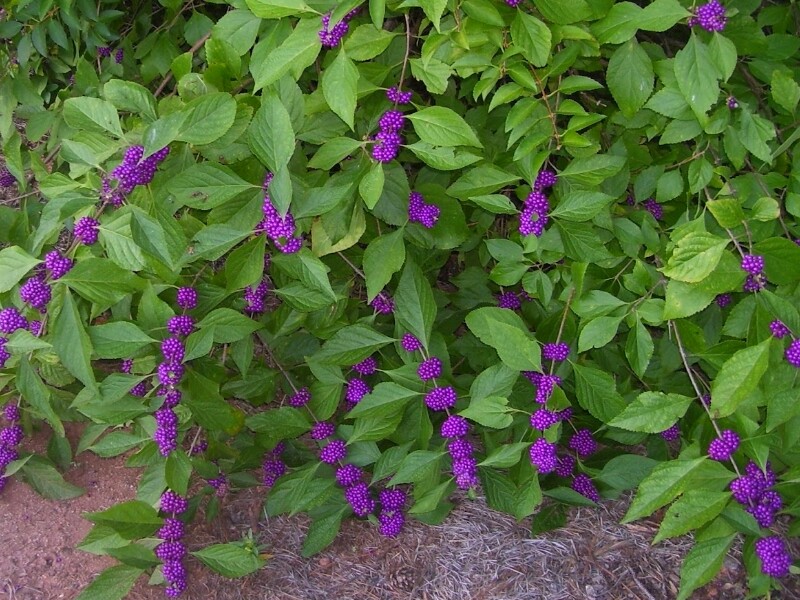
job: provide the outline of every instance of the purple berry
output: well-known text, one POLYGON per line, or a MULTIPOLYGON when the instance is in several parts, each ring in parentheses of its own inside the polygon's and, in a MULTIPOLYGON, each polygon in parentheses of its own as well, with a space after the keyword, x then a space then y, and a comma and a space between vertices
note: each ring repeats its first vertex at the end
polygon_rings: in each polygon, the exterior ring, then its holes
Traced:
POLYGON ((179 541, 185 535, 185 527, 183 522, 176 518, 169 517, 164 520, 164 524, 159 530, 157 536, 159 538, 166 541, 179 541))
POLYGON ((178 306, 186 310, 190 310, 196 307, 198 299, 197 291, 192 287, 179 287, 176 296, 176 301, 178 306))
POLYGON ((404 491, 396 488, 391 489, 384 489, 379 494, 379 500, 381 505, 382 511, 398 511, 403 509, 407 500, 407 496, 404 491))
POLYGON ((784 577, 788 575, 792 560, 784 540, 777 536, 769 536, 757 540, 755 544, 755 552, 761 562, 761 569, 763 573, 772 577, 784 577))
POLYGON ((0 187, 10 187, 16 183, 16 179, 10 172, 7 168, 3 167, 0 170, 0 187))
POLYGON ((697 8, 694 19, 691 21, 690 26, 700 25, 704 29, 710 32, 715 32, 722 31, 725 27, 727 20, 725 13, 725 9, 718 0, 710 0, 709 2, 697 8))
POLYGON ((521 302, 517 294, 511 291, 506 291, 497 295, 497 301, 498 307, 513 310, 517 310, 521 308, 521 302))
POLYGON ((769 326, 771 332, 774 337, 778 339, 782 339, 791 333, 787 326, 783 322, 779 320, 773 320, 769 326))
POLYGON ((6 427, 0 430, 0 443, 1 443, 9 447, 14 447, 21 443, 24 437, 23 428, 19 425, 11 425, 13 426, 6 427))
POLYGON ((381 130, 389 132, 397 132, 401 130, 403 126, 405 118, 404 118, 403 113, 397 110, 388 110, 380 118, 378 123, 381 130))
POLYGON ((373 357, 369 357, 358 363, 352 367, 356 372, 363 376, 367 376, 375 373, 378 365, 377 360, 373 357))
POLYGON ((362 481, 348 487, 345 491, 345 499, 351 506, 355 514, 360 517, 364 517, 374 511, 376 504, 374 500, 371 496, 367 484, 362 481))
POLYGON ((660 432, 662 438, 667 441, 677 441, 680 437, 680 428, 678 423, 676 423, 664 431, 660 432))
POLYGON ((421 349, 422 345, 420 341, 413 335, 409 333, 404 333, 401 341, 401 345, 405 351, 409 352, 413 352, 421 349))
POLYGON ((737 100, 734 96, 728 96, 726 103, 727 107, 731 110, 734 110, 739 108, 739 104, 737 100))
POLYGON ((188 315, 177 315, 168 319, 167 328, 171 334, 176 335, 188 336, 194 331, 194 319, 188 315))
POLYGON ((288 400, 289 405, 293 407, 298 408, 305 406, 311 399, 311 394, 307 387, 303 387, 295 392, 288 400))
POLYGON ((656 219, 654 220, 660 221, 663 217, 663 207, 654 199, 651 198, 646 200, 642 203, 643 207, 656 219))
POLYGON ((548 442, 543 438, 538 438, 529 449, 530 461, 538 470, 542 474, 546 474, 554 471, 558 463, 556 451, 557 447, 556 444, 548 442))
POLYGON ((392 102, 396 104, 406 104, 410 103, 412 98, 413 92, 411 91, 401 91, 395 86, 388 88, 386 94, 387 98, 392 102))
POLYGON ((312 439, 318 440, 322 440, 332 436, 335 432, 335 425, 332 423, 324 421, 315 423, 311 430, 311 435, 312 439))
POLYGON ((363 477, 363 470, 356 466, 351 464, 346 464, 336 469, 336 479, 338 484, 343 487, 348 488, 361 482, 363 477))
POLYGON ((574 477, 572 484, 572 489, 594 502, 599 502, 600 498, 599 494, 591 479, 585 474, 581 473, 574 477))
POLYGON ((164 359, 169 362, 181 363, 184 358, 184 354, 185 350, 184 345, 179 338, 174 337, 168 338, 162 341, 161 348, 164 359))
POLYGON ((383 292, 381 292, 374 298, 370 304, 377 313, 382 314, 392 314, 394 311, 394 302, 388 295, 383 292))
POLYGON ((347 454, 346 443, 342 440, 332 440, 320 451, 320 460, 327 464, 334 464, 344 459, 347 454))
POLYGON ((558 459, 558 463, 554 471, 558 476, 566 478, 571 477, 577 462, 573 456, 569 455, 565 455, 558 459))
POLYGON ((545 343, 542 350, 542 359, 559 362, 564 361, 569 355, 570 350, 569 345, 563 342, 558 343, 545 343))
POLYGON ((800 339, 794 339, 790 344, 785 351, 785 357, 788 363, 796 368, 800 368, 800 339))
POLYGON ((444 387, 436 387, 429 391, 425 398, 425 403, 431 410, 438 411, 446 410, 453 407, 457 400, 457 395, 454 388, 450 386, 446 386, 444 387))
POLYGON ((419 366, 417 370, 418 377, 423 381, 429 381, 440 377, 442 373, 442 364, 440 359, 436 357, 430 357, 422 362, 419 366))
POLYGON ((100 223, 96 219, 89 217, 82 217, 76 221, 73 231, 75 237, 81 241, 85 245, 91 245, 97 242, 98 238, 98 230, 100 223))
POLYGON ((725 461, 729 459, 738 448, 740 441, 738 434, 732 430, 724 430, 719 438, 713 439, 709 446, 708 454, 711 459, 721 461, 725 461))
POLYGON ((357 404, 361 399, 372 391, 369 385, 361 379, 357 378, 353 378, 347 382, 347 388, 345 397, 347 401, 353 404, 357 404))
POLYGON ((457 438, 465 436, 469 431, 469 423, 464 417, 457 415, 450 415, 442 424, 440 432, 443 438, 457 438))
POLYGON ((386 537, 396 537, 401 531, 405 523, 405 517, 403 513, 399 511, 397 511, 390 513, 382 513, 378 516, 379 524, 379 533, 386 537))
POLYGON ((6 420, 13 423, 14 422, 21 420, 21 414, 18 406, 14 404, 7 404, 4 408, 3 413, 6 420))
POLYGON ((162 495, 160 501, 160 510, 165 513, 182 514, 188 509, 188 500, 171 490, 166 490, 162 495))
POLYGON ((457 438, 448 443, 447 446, 448 452, 453 459, 456 460, 472 457, 474 449, 470 442, 462 438, 457 438))
POLYGON ((561 421, 556 413, 546 409, 540 408, 533 413, 530 418, 530 426, 536 430, 543 431, 556 424, 561 421))
POLYGON ((434 227, 438 220, 440 215, 440 208, 434 204, 425 203, 422 195, 417 192, 411 192, 409 199, 409 204, 408 211, 409 221, 419 223, 429 229, 434 227))
POLYGON ((550 170, 543 170, 539 172, 533 185, 533 190, 539 192, 540 192, 555 185, 558 180, 556 173, 550 170))
POLYGON ((760 275, 763 271, 764 267, 764 258, 759 255, 745 255, 741 262, 741 268, 746 272, 754 276, 760 275))
POLYGON ((120 49, 117 49, 114 55, 114 59, 116 64, 120 64, 123 62, 124 58, 124 51, 122 48, 118 48, 120 49))
POLYGON ((28 325, 27 319, 21 315, 19 311, 14 307, 8 307, 0 310, 0 332, 10 334, 19 329, 27 329, 28 325))
POLYGON ((590 430, 586 429, 581 429, 574 434, 570 439, 569 444, 569 448, 575 450, 580 457, 583 458, 587 457, 597 451, 597 443, 594 439, 590 430))

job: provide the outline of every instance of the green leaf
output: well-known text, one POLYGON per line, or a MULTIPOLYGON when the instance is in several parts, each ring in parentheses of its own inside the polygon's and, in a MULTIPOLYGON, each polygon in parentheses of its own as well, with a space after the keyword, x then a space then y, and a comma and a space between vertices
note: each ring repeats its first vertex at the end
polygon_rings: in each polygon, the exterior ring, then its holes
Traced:
POLYGON ((610 421, 626 408, 625 402, 616 389, 616 385, 612 375, 598 369, 573 364, 576 377, 576 395, 580 405, 596 418, 605 423, 610 421))
POLYGON ((404 483, 414 483, 423 480, 431 472, 437 469, 440 461, 444 454, 442 452, 438 452, 423 450, 417 450, 407 455, 401 463, 395 475, 386 485, 391 486, 398 485, 404 483))
POLYGON ((699 120, 703 121, 707 112, 717 100, 719 95, 718 72, 716 65, 712 62, 710 53, 705 45, 693 32, 689 41, 683 48, 677 52, 674 61, 674 69, 679 89, 699 120))
POLYGON ((283 17, 299 15, 306 12, 315 12, 302 0, 246 0, 247 6, 254 15, 262 19, 279 19, 283 17))
POLYGON ((352 154, 358 149, 362 147, 363 142, 347 137, 337 137, 325 142, 309 161, 308 166, 315 169, 329 170, 344 159, 352 154))
POLYGON ((718 69, 720 79, 724 82, 728 80, 733 74, 738 63, 737 49, 733 42, 718 32, 715 32, 709 43, 709 50, 712 60, 718 69))
POLYGON ((236 102, 230 94, 222 92, 215 92, 198 97, 187 104, 184 110, 189 113, 181 128, 180 134, 175 139, 194 145, 200 145, 209 144, 217 140, 230 130, 235 121, 237 108, 236 102))
POLYGON ((566 168, 559 175, 559 177, 583 185, 592 187, 597 186, 618 173, 626 163, 626 158, 621 156, 605 155, 596 155, 583 158, 577 158, 571 161, 566 168))
POLYGON ((248 428, 256 432, 265 434, 268 439, 277 441, 281 439, 297 437, 311 428, 307 418, 295 408, 289 407, 281 407, 281 408, 264 411, 247 418, 246 423, 248 428))
POLYGON ((336 301, 336 295, 333 291, 328 276, 328 267, 306 247, 295 254, 275 256, 272 263, 308 287, 325 295, 331 304, 336 301))
POLYGON ((537 67, 543 67, 549 62, 552 40, 552 35, 550 30, 543 22, 524 11, 517 11, 515 18, 511 25, 511 35, 513 42, 521 51, 527 60, 537 67))
POLYGON ((151 92, 141 85, 134 82, 112 79, 103 85, 103 94, 107 100, 111 102, 118 110, 125 111, 144 116, 149 121, 155 121, 157 118, 155 99, 151 92))
POLYGON ((231 249, 231 248, 250 235, 252 232, 233 227, 226 225, 220 225, 214 224, 201 229, 196 235, 194 239, 195 244, 193 250, 195 256, 213 261, 218 259, 231 249))
POLYGON ((336 537, 340 529, 342 521, 348 510, 345 506, 332 513, 321 517, 315 518, 309 526, 303 543, 302 556, 308 558, 321 551, 331 544, 336 537))
POLYGON ((659 464, 652 472, 639 486, 635 497, 621 523, 628 523, 649 515, 670 502, 688 488, 691 482, 691 475, 702 465, 708 461, 707 456, 690 460, 678 459, 659 464))
POLYGON ((369 244, 364 252, 363 263, 367 289, 367 299, 370 303, 391 279, 392 275, 401 269, 405 261, 406 255, 402 228, 375 238, 369 244))
POLYGON ((572 223, 556 222, 557 229, 564 245, 564 252, 571 259, 582 262, 596 262, 608 259, 612 257, 602 240, 598 237, 597 232, 592 225, 585 223, 572 223))
POLYGON ((64 500, 81 496, 86 490, 65 481, 63 477, 51 464, 40 457, 36 456, 24 463, 20 470, 20 476, 43 497, 52 500, 64 500))
POLYGON ((757 387, 769 364, 769 349, 771 337, 756 345, 738 351, 726 361, 712 383, 711 393, 712 397, 711 409, 718 418, 728 416, 734 413, 739 404, 747 398, 757 387))
POLYGON ((243 192, 257 188, 240 177, 229 168, 215 163, 205 162, 188 167, 167 183, 168 190, 175 195, 180 204, 194 208, 208 210, 219 206, 243 192))
POLYGON ((583 352, 592 348, 601 348, 605 346, 614 339, 617 333, 619 325, 624 316, 602 316, 588 322, 582 329, 579 337, 578 346, 578 352, 583 352))
POLYGON ((487 397, 471 400, 469 407, 461 411, 460 415, 484 426, 496 429, 502 429, 510 426, 513 421, 513 416, 508 413, 512 410, 507 406, 508 402, 507 398, 496 396, 487 396, 487 397))
POLYGON ((31 364, 26 356, 22 356, 18 365, 16 385, 22 397, 37 416, 45 419, 59 436, 65 436, 64 427, 59 417, 53 409, 51 402, 51 392, 45 385, 31 364))
POLYGON ((460 177, 447 189, 447 194, 460 199, 469 199, 474 201, 474 197, 488 194, 513 183, 519 181, 520 177, 502 170, 489 164, 475 167, 460 177))
POLYGON ((482 146, 475 133, 462 117, 449 108, 434 105, 412 113, 406 117, 411 121, 418 136, 424 141, 436 146, 456 146, 463 145, 481 148, 482 146))
POLYGON ((734 539, 736 534, 731 534, 726 536, 704 540, 695 544, 685 558, 681 568, 680 590, 676 600, 687 600, 695 589, 711 581, 721 569, 725 557, 734 539))
POLYGON ((114 431, 103 437, 97 442, 89 446, 88 450, 103 458, 117 456, 149 440, 151 436, 145 435, 136 435, 128 432, 120 431, 114 431))
POLYGON ((126 565, 117 565, 106 569, 99 574, 76 598, 76 600, 121 600, 126 597, 139 577, 144 571, 142 569, 126 565))
POLYGON ((358 27, 351 33, 347 35, 344 44, 344 49, 352 60, 359 61, 366 61, 374 58, 384 52, 396 34, 393 33, 371 24, 363 24, 358 27))
POLYGON ((448 4, 447 0, 419 0, 419 5, 422 7, 425 14, 437 30, 437 32, 440 31, 440 20, 448 4))
POLYGON ((748 151, 756 157, 765 162, 771 164, 772 160, 772 151, 767 142, 775 138, 776 134, 774 126, 770 121, 756 114, 750 113, 747 109, 743 109, 740 113, 741 124, 739 141, 748 151))
POLYGON ((291 71, 298 74, 315 61, 321 48, 321 43, 318 35, 320 24, 319 19, 300 19, 292 32, 279 47, 269 52, 265 60, 259 63, 251 63, 251 70, 254 80, 254 91, 257 91, 277 81, 291 71))
POLYGON ((497 468, 508 468, 516 465, 519 461, 522 454, 531 444, 525 442, 512 443, 500 445, 487 455, 485 459, 479 463, 479 466, 487 467, 491 466, 497 468))
POLYGON ((782 237, 771 237, 758 242, 753 245, 753 252, 764 257, 765 264, 764 271, 769 281, 779 285, 790 285, 800 281, 800 248, 792 241, 782 237))
POLYGON ((638 28, 647 31, 664 32, 671 28, 676 24, 690 16, 691 13, 676 0, 654 0, 651 4, 647 5, 637 16, 635 22, 638 28))
POLYGON ((168 488, 181 495, 186 495, 188 490, 188 486, 192 471, 192 464, 186 452, 182 450, 174 450, 167 458, 165 468, 165 477, 168 488))
POLYGON ((184 388, 186 392, 181 403, 191 410, 193 418, 200 426, 213 431, 223 431, 233 436, 240 428, 243 422, 242 413, 232 408, 219 392, 219 384, 201 375, 195 371, 188 369, 184 377, 184 388))
POLYGON ((391 382, 384 382, 377 385, 372 392, 363 397, 361 401, 347 414, 347 418, 389 418, 394 415, 401 413, 412 399, 421 396, 420 392, 408 389, 391 382))
POLYGON ((689 283, 696 283, 702 281, 715 270, 730 240, 704 232, 692 232, 680 239, 665 267, 661 269, 664 274, 672 279, 689 283))
POLYGON ((607 82, 609 89, 622 112, 628 117, 632 117, 642 108, 653 91, 655 78, 651 59, 634 38, 633 38, 624 45, 619 47, 609 59, 607 71, 607 82))
POLYGON ((402 329, 411 333, 422 343, 424 348, 428 348, 430 343, 430 337, 437 312, 436 304, 431 286, 419 268, 412 260, 408 259, 400 279, 395 295, 395 309, 394 314, 396 322, 402 329))
POLYGON ((773 101, 788 112, 793 113, 800 101, 800 85, 790 76, 782 70, 776 70, 772 72, 771 83, 771 94, 773 101))
POLYGON ((454 70, 447 64, 435 58, 430 58, 426 60, 415 58, 409 60, 413 77, 419 81, 423 82, 428 92, 432 94, 444 94, 447 89, 449 79, 454 70))
POLYGON ((5 292, 13 288, 33 267, 42 262, 26 253, 23 249, 17 246, 10 246, 0 250, 0 293, 5 292))
POLYGON ((568 221, 582 222, 591 220, 614 201, 614 197, 601 192, 589 191, 573 191, 559 201, 557 206, 550 212, 550 216, 568 221))
POLYGON ((745 214, 741 207, 741 203, 738 198, 728 197, 722 197, 711 201, 707 201, 705 205, 717 221, 721 227, 731 228, 739 226, 745 219, 745 214))
POLYGON ((592 9, 586 0, 533 0, 536 7, 546 20, 562 25, 574 23, 587 19, 592 16, 592 9))
POLYGON ((418 142, 405 146, 409 149, 421 160, 429 166, 435 169, 446 171, 453 170, 457 170, 479 161, 481 157, 472 153, 462 150, 454 149, 450 147, 438 147, 423 141, 418 142))
POLYGON ((362 324, 357 324, 344 327, 338 331, 328 340, 322 346, 313 356, 314 360, 323 363, 338 365, 353 365, 363 360, 382 347, 394 342, 395 340, 376 331, 372 328, 362 324))
POLYGON ((232 309, 223 307, 213 310, 197 324, 198 329, 210 328, 215 328, 214 339, 215 343, 232 343, 244 338, 256 331, 262 328, 261 324, 232 309))
POLYGON ((606 462, 601 472, 594 478, 615 490, 621 491, 636 488, 644 478, 648 476, 660 461, 644 456, 628 454, 624 454, 615 457, 606 462))
POLYGON ((239 543, 227 543, 223 544, 214 544, 206 547, 199 551, 190 552, 212 570, 228 578, 240 578, 255 572, 267 562, 258 556, 255 550, 246 549, 239 543))
POLYGON ((264 263, 266 240, 265 236, 260 235, 251 239, 232 252, 225 261, 226 291, 232 292, 254 284, 262 279, 264 268, 264 263))
POLYGON ((648 330, 643 324, 640 318, 637 317, 636 325, 630 329, 627 338, 625 350, 625 354, 631 367, 639 377, 643 377, 650 363, 653 354, 654 344, 651 335, 648 330))
POLYGON ((96 384, 91 362, 92 345, 70 292, 66 289, 61 311, 54 323, 53 348, 67 370, 89 388, 95 388, 96 384))
POLYGON ((682 417, 693 402, 693 398, 674 393, 652 392, 647 391, 639 394, 624 410, 608 423, 609 426, 617 427, 631 431, 650 433, 658 433, 671 427, 678 419, 682 417))
POLYGON ((718 516, 724 509, 731 499, 731 494, 727 492, 718 492, 703 490, 693 490, 689 489, 671 505, 664 516, 653 543, 657 543, 665 539, 680 536, 698 528, 718 516))
POLYGON ((263 94, 262 104, 256 113, 247 130, 247 140, 250 148, 258 159, 273 173, 287 165, 295 149, 295 136, 290 115, 286 108, 275 93, 263 94))
POLYGON ((64 102, 63 111, 64 119, 69 126, 76 130, 102 133, 109 132, 120 138, 124 136, 116 110, 111 103, 97 98, 81 97, 77 98, 69 98, 64 102))
POLYGON ((716 270, 703 281, 696 284, 692 284, 671 280, 667 287, 663 319, 674 319, 690 316, 708 306, 718 294, 740 289, 746 274, 741 270, 739 261, 729 253, 724 253, 716 270))
POLYGON ((144 333, 138 326, 130 322, 117 322, 93 326, 89 327, 89 336, 94 356, 103 359, 116 359, 127 358, 133 355, 142 348, 157 341, 144 333))
POLYGON ((471 332, 483 342, 496 350, 502 362, 507 366, 518 371, 531 370, 541 371, 541 352, 538 344, 532 338, 522 319, 513 311, 497 307, 483 307, 471 311, 467 316, 465 321, 471 332))
POLYGON ((126 539, 135 539, 150 536, 162 525, 163 521, 154 508, 145 502, 134 500, 117 504, 106 510, 84 514, 85 518, 95 523, 105 525, 111 528, 126 539))
POLYGON ((379 162, 375 162, 364 176, 359 183, 359 193, 368 209, 373 210, 382 195, 385 180, 383 164, 379 162))
POLYGON ((324 71, 321 78, 321 83, 323 95, 328 105, 334 113, 347 123, 351 130, 354 129, 354 116, 357 100, 357 91, 359 76, 359 72, 352 60, 347 57, 344 49, 340 49, 335 59, 324 71))
POLYGON ((185 110, 173 113, 169 114, 149 124, 142 136, 145 152, 147 156, 163 148, 175 140, 180 134, 189 115, 185 110))

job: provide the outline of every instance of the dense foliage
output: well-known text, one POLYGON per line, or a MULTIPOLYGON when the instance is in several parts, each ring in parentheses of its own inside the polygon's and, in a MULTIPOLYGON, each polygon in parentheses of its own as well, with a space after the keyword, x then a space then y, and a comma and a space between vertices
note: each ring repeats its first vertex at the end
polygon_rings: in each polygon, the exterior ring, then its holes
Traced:
MULTIPOLYGON (((95 524, 81 548, 119 559, 81 597, 122 597, 143 571, 175 597, 186 587, 184 534, 199 508, 213 518, 221 495, 263 484, 268 514, 307 512, 313 520, 303 550, 309 556, 331 543, 345 517, 370 518, 386 536, 400 535, 406 517, 437 524, 447 516, 459 488, 520 519, 531 517, 533 534, 564 524, 567 504, 592 504, 635 489, 626 522, 664 510, 657 541, 694 531, 695 545, 683 564, 680 598, 714 577, 736 537, 742 538, 751 594, 764 595, 791 576, 788 537, 800 535, 800 312, 799 137, 800 9, 795 2, 655 0, 406 0, 273 0, 159 1, 11 0, 0 19, 0 128, 7 202, 0 209, 0 375, 7 425, 0 436, 1 487, 12 474, 53 499, 82 493, 61 477, 75 451, 111 456, 129 452, 128 465, 144 467, 135 499, 88 516, 95 524), (46 457, 25 452, 25 437, 43 422, 53 432, 46 457), (64 421, 88 422, 75 449, 65 435, 64 421)), ((191 553, 211 568, 232 578, 249 574, 263 563, 253 538, 191 553)))

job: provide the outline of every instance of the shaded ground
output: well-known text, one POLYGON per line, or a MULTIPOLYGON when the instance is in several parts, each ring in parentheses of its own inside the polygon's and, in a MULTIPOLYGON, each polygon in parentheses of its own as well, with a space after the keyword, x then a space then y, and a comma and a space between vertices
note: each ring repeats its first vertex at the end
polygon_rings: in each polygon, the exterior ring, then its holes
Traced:
MULTIPOLYGON (((187 541, 192 551, 222 541, 239 540, 251 527, 272 558, 260 572, 234 582, 209 572, 195 561, 189 560, 190 584, 184 597, 188 600, 233 600, 262 598, 272 600, 641 600, 676 598, 681 560, 692 544, 687 537, 650 546, 658 525, 650 520, 619 526, 628 501, 605 502, 600 508, 573 508, 567 527, 530 539, 528 520, 518 525, 512 518, 488 509, 482 499, 462 501, 441 526, 428 526, 411 520, 397 539, 384 539, 369 522, 347 521, 333 546, 310 560, 299 556, 308 521, 303 516, 268 518, 260 512, 264 489, 253 489, 227 495, 218 519, 193 523, 187 541)), ((0 498, 0 598, 11 600, 71 599, 112 561, 73 549, 91 527, 80 513, 102 509, 134 496, 138 470, 124 467, 122 458, 101 459, 88 452, 78 456, 66 479, 87 489, 86 496, 63 502, 44 501, 23 483, 12 481, 0 498)), ((736 546, 718 578, 693 596, 697 599, 741 599, 747 595, 736 546)), ((142 576, 130 596, 131 600, 163 599, 162 587, 150 587, 142 576)), ((800 600, 800 584, 795 577, 790 589, 772 598, 800 600)), ((25 449, 42 451, 43 438, 24 441, 25 449)))

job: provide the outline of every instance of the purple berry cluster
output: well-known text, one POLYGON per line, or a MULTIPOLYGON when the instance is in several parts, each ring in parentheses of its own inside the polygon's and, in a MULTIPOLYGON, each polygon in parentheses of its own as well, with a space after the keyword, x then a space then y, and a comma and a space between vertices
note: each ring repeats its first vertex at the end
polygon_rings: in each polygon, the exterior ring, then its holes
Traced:
POLYGON ((182 340, 175 333, 173 337, 166 338, 162 341, 161 348, 164 361, 157 366, 157 378, 160 386, 158 394, 165 397, 161 407, 155 412, 156 428, 153 439, 157 442, 161 454, 166 457, 177 447, 178 417, 173 409, 180 401, 182 396, 178 387, 183 376, 184 372, 183 362, 185 354, 185 347, 182 340))
POLYGON ((13 176, 7 168, 3 167, 0 170, 0 187, 9 187, 15 184, 17 179, 13 176))
POLYGON ((409 196, 408 215, 409 221, 419 223, 425 228, 430 229, 434 227, 438 220, 440 215, 440 209, 437 205, 430 203, 425 203, 422 195, 417 192, 411 192, 409 196))
POLYGON ((353 377, 347 381, 345 396, 345 409, 349 411, 359 403, 364 397, 372 392, 372 387, 362 378, 374 374, 377 370, 378 364, 376 359, 370 356, 352 367, 355 372, 362 377, 353 377))
POLYGON ((521 5, 522 0, 505 0, 505 3, 510 7, 515 8, 519 6, 520 3, 521 5))
POLYGON ((380 534, 386 537, 396 537, 401 531, 405 522, 405 517, 403 512, 407 499, 405 492, 397 488, 380 490, 379 497, 381 510, 378 516, 380 534))
POLYGON ((555 471, 558 464, 557 445, 548 441, 543 438, 538 438, 532 445, 529 450, 530 461, 538 470, 540 474, 547 474, 555 471))
POLYGON ((65 275, 71 270, 74 265, 74 260, 62 255, 60 251, 54 249, 46 254, 44 262, 46 270, 49 271, 50 278, 53 280, 57 280, 65 275))
POLYGON ((740 442, 740 437, 734 430, 724 430, 719 437, 714 439, 709 445, 708 454, 711 459, 719 461, 724 461, 729 460, 734 453, 738 449, 740 442))
POLYGON ((739 104, 737 100, 734 96, 729 96, 726 101, 726 104, 729 110, 734 110, 739 108, 739 104))
POLYGON ((404 333, 401 340, 401 345, 403 349, 407 352, 414 352, 422 349, 422 344, 413 334, 409 333, 404 333))
POLYGON ((296 408, 300 408, 307 405, 311 398, 311 394, 307 387, 303 387, 290 396, 288 401, 289 405, 296 408))
POLYGON ((522 373, 531 383, 537 387, 535 397, 535 401, 540 404, 545 404, 552 394, 555 387, 561 384, 561 378, 556 375, 545 374, 533 371, 523 371, 522 373))
POLYGON ((742 257, 741 268, 748 274, 742 289, 747 292, 756 292, 764 288, 766 281, 765 277, 763 273, 764 267, 764 260, 763 256, 749 254, 742 257))
POLYGON ((543 192, 537 191, 532 191, 525 200, 522 212, 520 214, 519 234, 523 236, 528 236, 532 234, 539 238, 543 234, 546 226, 549 221, 549 203, 547 197, 543 192))
POLYGON ((19 423, 21 419, 21 414, 17 405, 13 404, 7 404, 3 411, 3 415, 8 425, 0 431, 0 492, 4 489, 8 479, 4 474, 7 466, 19 457, 16 447, 20 444, 24 436, 23 429, 19 423))
POLYGON ((76 221, 73 231, 74 236, 82 243, 85 245, 91 245, 97 242, 98 238, 99 221, 91 217, 82 217, 76 221))
POLYGON ((176 302, 178 306, 184 310, 189 310, 193 309, 197 306, 198 298, 197 292, 193 287, 186 286, 178 288, 176 295, 176 302))
POLYGON ((155 547, 155 554, 162 562, 162 571, 167 584, 165 591, 166 596, 173 598, 178 596, 187 588, 187 581, 186 570, 183 561, 187 553, 186 545, 181 541, 185 534, 185 524, 176 516, 184 513, 188 508, 188 501, 171 490, 167 490, 162 495, 160 505, 161 512, 170 516, 165 516, 164 523, 158 533, 158 537, 164 541, 155 547))
POLYGON ((116 64, 120 64, 123 62, 124 58, 124 51, 122 48, 118 48, 114 54, 114 60, 116 64))
POLYGON ((500 293, 496 296, 498 307, 513 310, 518 310, 521 308, 522 304, 518 295, 512 291, 505 291, 500 293))
POLYGON ((769 327, 772 334, 776 339, 781 339, 791 334, 791 332, 787 326, 783 322, 779 320, 774 320, 770 323, 769 327))
POLYGON ((376 503, 370 492, 369 487, 363 480, 364 476, 362 469, 352 464, 343 464, 336 468, 335 477, 338 485, 345 489, 344 495, 346 500, 350 505, 355 515, 361 517, 365 517, 375 511, 376 503))
POLYGON ((389 100, 395 104, 400 105, 410 104, 413 95, 413 91, 401 91, 398 86, 393 86, 386 90, 386 95, 389 100))
POLYGON ((745 474, 731 482, 730 487, 734 499, 745 507, 746 511, 753 515, 760 526, 767 528, 773 525, 776 514, 783 508, 783 503, 779 493, 772 489, 776 482, 776 476, 768 463, 764 471, 755 463, 750 461, 745 469, 745 474))
POLYGON ((789 575, 792 559, 788 549, 783 539, 774 535, 758 539, 755 544, 755 553, 761 562, 761 571, 768 576, 780 578, 789 575))
POLYGON ((727 20, 725 13, 725 9, 718 0, 710 0, 709 2, 697 8, 695 15, 689 18, 686 24, 690 27, 699 26, 709 32, 718 32, 724 30, 727 20))
MULTIPOLYGON (((383 163, 388 163, 395 159, 403 142, 403 139, 400 133, 405 121, 403 113, 395 109, 391 109, 382 114, 379 120, 379 130, 375 137, 376 142, 372 149, 372 158, 377 161, 383 163)), ((436 218, 438 218, 438 208, 436 208, 436 218)))
POLYGON ((0 310, 0 333, 10 334, 14 332, 18 329, 27 329, 28 325, 27 319, 14 307, 8 307, 0 310))
POLYGON ((570 439, 569 444, 569 448, 573 450, 582 458, 586 458, 596 452, 598 446, 590 430, 586 429, 581 429, 574 434, 570 439))
POLYGON ((377 371, 378 365, 377 361, 374 357, 370 356, 352 367, 354 371, 363 376, 373 375, 377 371))
POLYGON ((568 344, 563 342, 557 343, 544 343, 542 350, 542 359, 558 362, 563 362, 569 356, 570 348, 568 344))
POLYGON ((649 198, 642 203, 642 206, 653 216, 656 221, 660 221, 663 217, 663 209, 662 205, 658 203, 655 199, 649 198))
POLYGON ((731 294, 726 293, 716 296, 715 301, 717 305, 721 308, 725 308, 731 303, 732 299, 731 294))
POLYGON ((140 145, 134 145, 127 149, 121 163, 110 172, 111 177, 118 180, 118 188, 123 195, 128 195, 139 185, 147 185, 152 181, 158 166, 168 155, 170 150, 168 146, 161 149, 144 159, 144 147, 140 145))
POLYGON ((544 431, 562 421, 558 413, 549 410, 545 408, 539 408, 530 416, 530 426, 534 429, 541 431, 544 431))
POLYGON ((575 491, 594 502, 600 502, 600 495, 594 484, 589 476, 583 473, 580 473, 574 477, 571 487, 575 491))
POLYGON ((670 427, 660 433, 660 436, 666 441, 670 442, 678 440, 681 432, 679 424, 675 423, 670 427))
POLYGON ((272 487, 279 477, 283 476, 287 471, 287 465, 280 457, 285 449, 285 444, 280 441, 272 450, 266 454, 262 464, 262 481, 265 487, 272 487))
POLYGON ((6 345, 9 339, 0 336, 0 369, 4 368, 6 363, 11 356, 10 352, 6 349, 6 345))
MULTIPOLYGON (((265 234, 267 238, 271 240, 279 251, 286 254, 298 253, 302 246, 302 237, 295 236, 296 222, 290 211, 282 217, 274 206, 268 193, 265 193, 262 206, 264 217, 261 222, 257 225, 256 232, 265 234)), ((263 187, 267 189, 272 179, 272 173, 267 173, 263 187)))
POLYGON ((800 339, 794 339, 790 344, 785 351, 785 357, 788 363, 796 368, 800 368, 800 339))
MULTIPOLYGON (((147 393, 147 384, 143 381, 134 385, 129 391, 130 394, 136 397, 144 397, 147 393)), ((126 359, 121 362, 120 368, 121 372, 128 374, 132 374, 133 363, 133 359, 126 359)))
POLYGON ((383 291, 378 293, 369 304, 377 314, 393 314, 395 306, 393 299, 385 292, 383 291))
POLYGON ((247 286, 244 291, 243 296, 245 303, 244 312, 252 315, 263 313, 266 309, 266 300, 269 290, 269 285, 266 280, 262 280, 257 286, 247 286))
POLYGON ((342 39, 347 33, 349 29, 349 21, 358 13, 358 9, 354 9, 346 14, 343 19, 332 28, 330 28, 330 12, 322 16, 322 28, 318 33, 319 38, 323 46, 330 48, 338 46, 342 39))
POLYGON ((97 50, 97 57, 101 59, 110 57, 112 49, 109 47, 98 47, 97 50))

